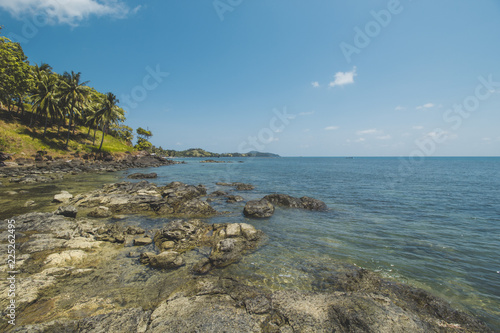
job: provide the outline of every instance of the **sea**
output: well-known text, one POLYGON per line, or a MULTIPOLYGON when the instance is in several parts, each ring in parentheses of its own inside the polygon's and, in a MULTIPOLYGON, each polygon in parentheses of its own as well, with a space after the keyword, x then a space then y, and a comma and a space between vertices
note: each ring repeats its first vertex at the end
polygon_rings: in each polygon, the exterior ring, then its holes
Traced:
MULTIPOLYGON (((391 157, 282 157, 278 158, 215 158, 226 163, 202 163, 202 158, 177 159, 187 163, 154 168, 134 169, 111 174, 79 176, 60 185, 40 185, 39 191, 51 196, 55 190, 65 189, 73 193, 85 186, 98 187, 99 183, 128 180, 127 175, 134 172, 156 172, 159 178, 148 180, 163 186, 175 180, 194 185, 204 184, 209 192, 220 190, 243 196, 245 200, 259 199, 268 194, 281 193, 297 197, 308 196, 324 201, 330 209, 324 212, 282 208, 278 207, 271 218, 259 220, 245 218, 242 213, 245 202, 230 204, 215 200, 212 204, 216 209, 228 213, 209 219, 208 223, 231 222, 244 222, 252 224, 266 234, 266 241, 258 250, 246 256, 239 262, 224 269, 226 273, 243 279, 249 283, 275 290, 284 289, 319 290, 317 279, 336 263, 347 263, 378 272, 383 277, 424 289, 448 301, 455 308, 469 312, 485 321, 496 331, 500 330, 500 157, 435 157, 415 159, 391 157), (218 186, 217 182, 241 182, 255 185, 253 191, 237 191, 232 187, 218 186)), ((149 229, 159 227, 167 221, 146 217, 135 216, 134 221, 149 229)))

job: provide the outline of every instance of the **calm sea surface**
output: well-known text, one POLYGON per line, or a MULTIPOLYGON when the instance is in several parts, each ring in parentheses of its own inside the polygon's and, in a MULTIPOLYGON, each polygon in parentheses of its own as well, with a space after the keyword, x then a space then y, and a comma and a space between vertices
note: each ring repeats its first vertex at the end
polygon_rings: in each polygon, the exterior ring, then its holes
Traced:
MULTIPOLYGON (((260 198, 271 193, 283 193, 298 197, 310 196, 324 201, 330 208, 327 212, 315 212, 292 209, 277 209, 271 218, 263 220, 248 220, 242 214, 244 203, 227 205, 223 201, 212 203, 217 210, 231 213, 211 219, 207 222, 247 222, 264 231, 269 238, 258 251, 244 257, 242 261, 218 272, 241 278, 250 283, 275 289, 290 288, 309 290, 321 290, 321 279, 336 262, 346 262, 376 271, 385 276, 423 288, 449 301, 454 307, 470 311, 490 324, 496 331, 500 331, 500 158, 428 158, 422 161, 412 161, 396 158, 239 158, 224 159, 234 163, 202 164, 200 159, 185 159, 187 164, 148 169, 139 169, 103 175, 80 175, 68 178, 61 183, 37 185, 17 197, 7 196, 0 197, 6 218, 26 211, 21 205, 36 193, 40 208, 49 203, 54 194, 63 189, 75 194, 98 187, 104 182, 113 182, 126 179, 126 174, 134 172, 157 172, 159 177, 154 182, 163 185, 173 181, 181 181, 192 185, 205 184, 210 191, 216 190, 233 191, 230 187, 216 186, 216 182, 243 182, 255 185, 255 190, 246 192, 232 191, 248 200, 260 198)), ((166 220, 134 216, 130 219, 150 229, 163 226, 166 220)))

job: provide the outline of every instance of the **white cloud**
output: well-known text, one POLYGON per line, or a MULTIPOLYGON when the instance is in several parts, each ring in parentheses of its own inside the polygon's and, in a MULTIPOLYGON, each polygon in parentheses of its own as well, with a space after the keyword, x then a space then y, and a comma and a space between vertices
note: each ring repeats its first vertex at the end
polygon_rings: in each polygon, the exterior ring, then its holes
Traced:
POLYGON ((328 126, 324 128, 325 130, 330 131, 339 129, 339 126, 328 126))
POLYGON ((388 140, 392 139, 391 135, 384 135, 382 136, 378 136, 377 139, 382 140, 388 140))
POLYGON ((363 142, 366 140, 363 138, 358 138, 358 139, 353 142, 363 142))
POLYGON ((356 132, 356 133, 358 136, 370 134, 382 134, 382 131, 375 129, 368 129, 366 130, 361 130, 356 132))
POLYGON ((180 142, 176 142, 176 144, 174 145, 180 146, 183 144, 180 142))
POLYGON ((407 108, 405 107, 397 105, 399 106, 395 107, 395 110, 398 111, 404 110, 407 108))
POLYGON ((307 128, 302 131, 306 133, 310 131, 310 129, 308 128, 307 128))
POLYGON ((413 129, 417 130, 421 130, 425 128, 422 126, 413 126, 413 129))
POLYGON ((319 82, 315 81, 311 83, 312 87, 317 88, 321 87, 320 86, 319 82))
POLYGON ((354 77, 357 76, 356 69, 356 67, 353 67, 353 70, 350 72, 337 72, 334 77, 335 77, 335 80, 329 83, 329 87, 341 86, 354 83, 354 77))
POLYGON ((137 6, 131 10, 126 3, 120 0, 0 0, 0 8, 4 9, 15 17, 20 18, 26 15, 35 15, 40 16, 44 15, 48 23, 53 24, 59 23, 74 26, 93 15, 98 16, 109 16, 115 18, 124 18, 130 13, 135 14, 142 6, 137 6))
POLYGON ((426 104, 419 106, 416 107, 417 110, 425 109, 429 108, 433 108, 435 105, 432 103, 426 103, 426 104))
POLYGON ((304 145, 300 145, 299 148, 307 148, 311 147, 307 144, 302 144, 304 145))
POLYGON ((312 115, 316 112, 315 111, 312 111, 308 112, 303 112, 299 113, 299 116, 305 116, 312 115))

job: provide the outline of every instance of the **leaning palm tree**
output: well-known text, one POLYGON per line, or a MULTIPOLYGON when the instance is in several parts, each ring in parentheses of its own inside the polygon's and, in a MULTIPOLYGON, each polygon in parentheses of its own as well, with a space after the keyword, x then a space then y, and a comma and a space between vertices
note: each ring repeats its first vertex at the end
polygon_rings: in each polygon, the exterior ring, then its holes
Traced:
POLYGON ((106 95, 102 102, 102 108, 98 111, 96 116, 100 119, 102 133, 102 137, 99 149, 101 151, 104 139, 105 133, 106 128, 111 124, 116 124, 124 120, 124 110, 117 105, 120 102, 114 94, 109 92, 106 95))
POLYGON ((67 72, 64 73, 62 82, 61 91, 61 97, 67 107, 69 107, 69 124, 66 143, 64 148, 68 147, 71 128, 75 113, 79 111, 76 109, 81 107, 85 100, 88 94, 88 87, 85 85, 90 81, 80 82, 81 72, 76 73, 72 71, 71 74, 67 72))

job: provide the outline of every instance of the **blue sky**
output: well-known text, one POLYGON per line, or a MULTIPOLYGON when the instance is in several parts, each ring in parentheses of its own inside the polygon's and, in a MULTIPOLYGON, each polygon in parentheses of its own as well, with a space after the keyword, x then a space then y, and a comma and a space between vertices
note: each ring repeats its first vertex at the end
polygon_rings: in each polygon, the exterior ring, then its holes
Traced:
POLYGON ((21 43, 31 63, 47 62, 58 72, 76 70, 99 91, 116 93, 127 113, 127 126, 149 128, 153 133, 152 144, 175 150, 199 147, 216 152, 227 152, 257 150, 274 152, 286 156, 500 156, 500 2, 496 0, 468 1, 463 0, 313 1, 281 0, 130 1, 118 0, 0 0, 0 24, 4 26, 2 33, 21 43))

